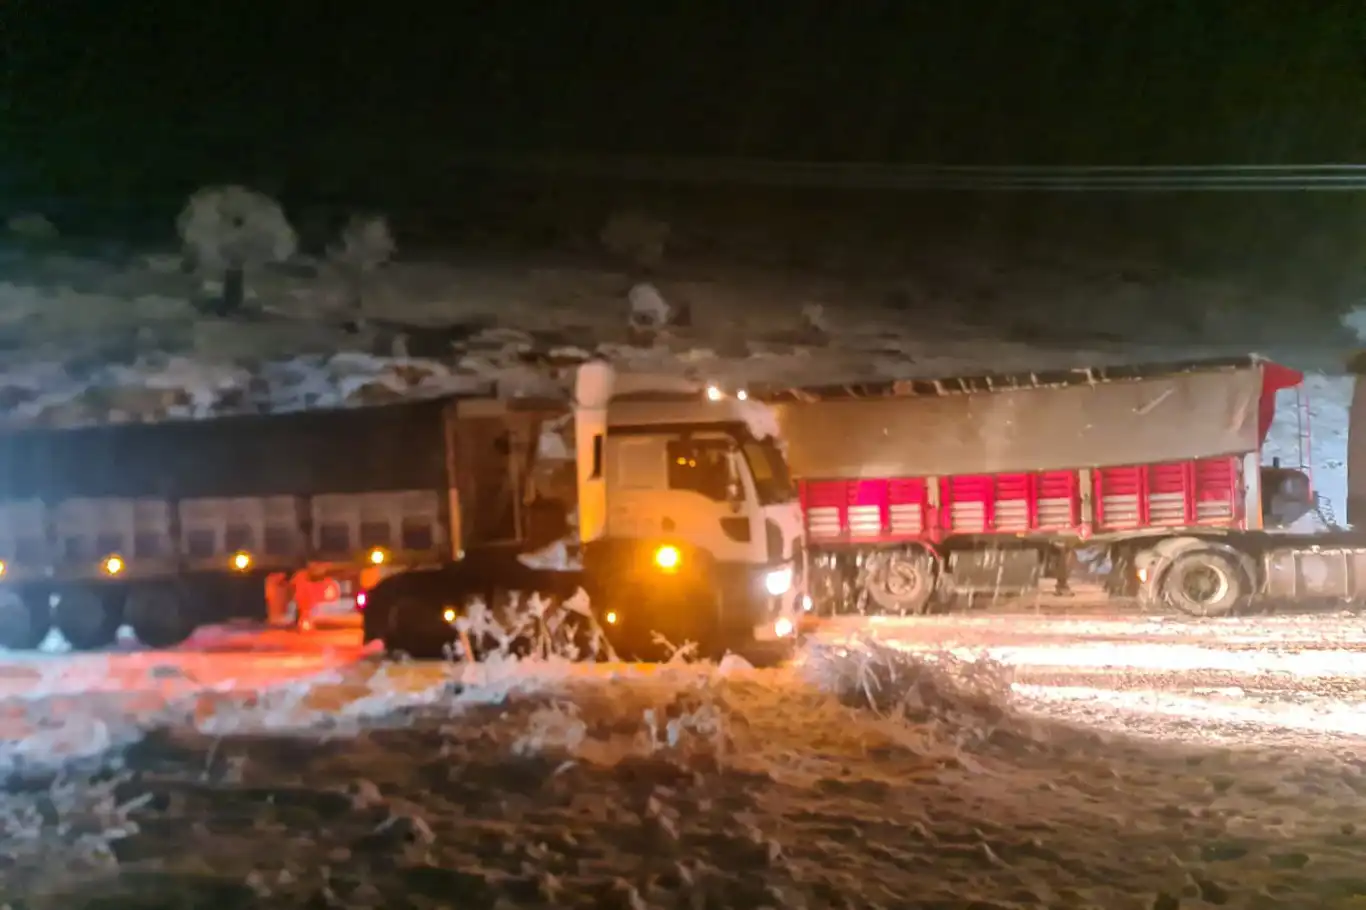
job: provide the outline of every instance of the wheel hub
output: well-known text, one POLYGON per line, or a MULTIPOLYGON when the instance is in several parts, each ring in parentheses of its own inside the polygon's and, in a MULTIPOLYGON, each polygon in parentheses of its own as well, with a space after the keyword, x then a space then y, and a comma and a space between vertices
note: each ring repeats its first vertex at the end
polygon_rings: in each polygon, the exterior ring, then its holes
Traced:
POLYGON ((920 575, 915 566, 903 561, 898 560, 892 562, 887 571, 884 583, 888 592, 894 596, 901 597, 908 596, 915 593, 920 585, 920 575))
POLYGON ((1229 591, 1229 581, 1224 572, 1213 566, 1199 566, 1188 570, 1182 577, 1182 593, 1193 602, 1202 605, 1207 605, 1220 601, 1229 591))

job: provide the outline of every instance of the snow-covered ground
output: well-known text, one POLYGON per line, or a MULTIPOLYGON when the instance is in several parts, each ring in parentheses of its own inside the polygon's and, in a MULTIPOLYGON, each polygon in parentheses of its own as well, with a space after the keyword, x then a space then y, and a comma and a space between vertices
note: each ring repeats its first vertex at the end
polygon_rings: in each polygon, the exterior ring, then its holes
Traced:
POLYGON ((329 672, 355 662, 363 653, 355 627, 301 634, 295 632, 205 627, 176 652, 114 651, 110 653, 62 653, 61 645, 34 653, 5 653, 0 664, 0 774, 21 773, 34 766, 49 767, 104 754, 108 749, 136 740, 148 728, 192 714, 201 718, 225 697, 316 684, 329 678, 329 672))
POLYGON ((1359 866, 1366 847, 1366 768, 1361 761, 1366 672, 1366 619, 1341 615, 1189 623, 1101 614, 1073 617, 999 615, 830 624, 791 667, 756 671, 737 661, 708 666, 382 664, 362 655, 345 634, 236 636, 232 652, 36 658, 4 664, 3 715, 77 730, 76 714, 128 732, 100 761, 11 775, 0 806, 0 866, 4 899, 46 909, 102 901, 140 906, 779 907, 1355 907, 1366 893, 1359 866))

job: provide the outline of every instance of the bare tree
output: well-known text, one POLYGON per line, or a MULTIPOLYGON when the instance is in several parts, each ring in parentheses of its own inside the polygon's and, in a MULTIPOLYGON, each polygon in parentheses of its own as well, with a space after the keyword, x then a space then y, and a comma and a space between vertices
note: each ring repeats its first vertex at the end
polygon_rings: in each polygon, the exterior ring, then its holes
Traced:
POLYGON ((189 198, 177 221, 178 234, 198 269, 222 275, 221 313, 239 312, 245 299, 247 273, 268 263, 288 260, 297 249, 297 237, 279 204, 269 196, 240 186, 203 187, 189 198))

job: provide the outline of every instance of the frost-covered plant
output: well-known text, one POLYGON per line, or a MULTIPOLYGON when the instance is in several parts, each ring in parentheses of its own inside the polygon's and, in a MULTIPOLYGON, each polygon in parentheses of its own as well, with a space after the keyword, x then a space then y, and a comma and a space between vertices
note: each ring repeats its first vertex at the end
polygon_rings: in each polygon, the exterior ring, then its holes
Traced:
MULTIPOLYGON (((504 602, 490 606, 481 599, 474 599, 464 604, 455 625, 459 639, 445 651, 449 660, 479 662, 512 660, 588 662, 621 660, 591 610, 588 595, 580 588, 573 596, 563 600, 532 594, 510 593, 504 602)), ((698 644, 688 641, 675 644, 656 632, 650 638, 667 664, 679 666, 701 661, 698 644)))
POLYGON ((46 791, 24 788, 8 793, 0 804, 0 860, 6 867, 6 894, 50 889, 56 869, 63 875, 106 875, 117 872, 119 864, 113 844, 138 833, 138 825, 129 816, 152 798, 148 793, 120 803, 118 790, 129 781, 126 773, 107 780, 91 780, 80 774, 59 776, 46 791))
POLYGON ((707 674, 694 672, 652 678, 638 677, 622 688, 572 684, 559 692, 566 697, 547 700, 520 718, 510 716, 517 732, 512 736, 513 752, 518 755, 545 754, 568 758, 562 768, 578 762, 610 766, 629 759, 650 757, 682 761, 704 756, 718 764, 735 751, 723 689, 712 682, 707 674), (614 719, 609 723, 601 722, 607 717, 614 719))
POLYGON ((387 219, 382 216, 355 215, 348 221, 339 238, 328 250, 328 258, 349 285, 351 306, 358 311, 362 308, 369 276, 390 262, 396 250, 396 244, 387 219))
POLYGON ((272 262, 284 261, 293 256, 297 248, 297 236, 279 203, 262 193, 240 186, 202 187, 189 198, 177 221, 178 233, 187 252, 198 269, 222 276, 221 308, 226 314, 240 310, 245 298, 247 272, 272 262))
POLYGON ((581 589, 573 597, 559 603, 535 593, 525 598, 518 594, 511 595, 507 603, 493 609, 480 600, 469 603, 455 624, 462 640, 449 656, 459 660, 519 657, 542 660, 592 661, 602 657, 612 660, 618 659, 592 614, 586 594, 581 589))
POLYGON ((943 727, 958 740, 979 740, 997 729, 1009 716, 1013 680, 1008 667, 988 658, 964 660, 949 654, 914 654, 871 639, 863 639, 844 645, 821 645, 812 649, 804 666, 805 675, 820 688, 838 698, 842 703, 915 724, 931 724, 943 727))
POLYGON ((529 755, 550 751, 577 752, 587 736, 588 728, 581 716, 581 709, 571 701, 557 701, 533 711, 529 718, 528 729, 513 741, 512 750, 515 755, 529 755))

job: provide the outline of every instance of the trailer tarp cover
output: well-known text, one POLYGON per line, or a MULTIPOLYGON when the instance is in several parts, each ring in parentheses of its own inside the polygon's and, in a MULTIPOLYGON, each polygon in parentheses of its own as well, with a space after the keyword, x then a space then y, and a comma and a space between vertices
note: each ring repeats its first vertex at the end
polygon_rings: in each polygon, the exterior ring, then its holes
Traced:
POLYGON ((1261 363, 1243 369, 1189 372, 1173 375, 1065 386, 976 393, 786 402, 775 404, 794 475, 808 478, 865 478, 1051 470, 1170 461, 1254 451, 1260 443, 1259 405, 1263 390, 1261 363))

